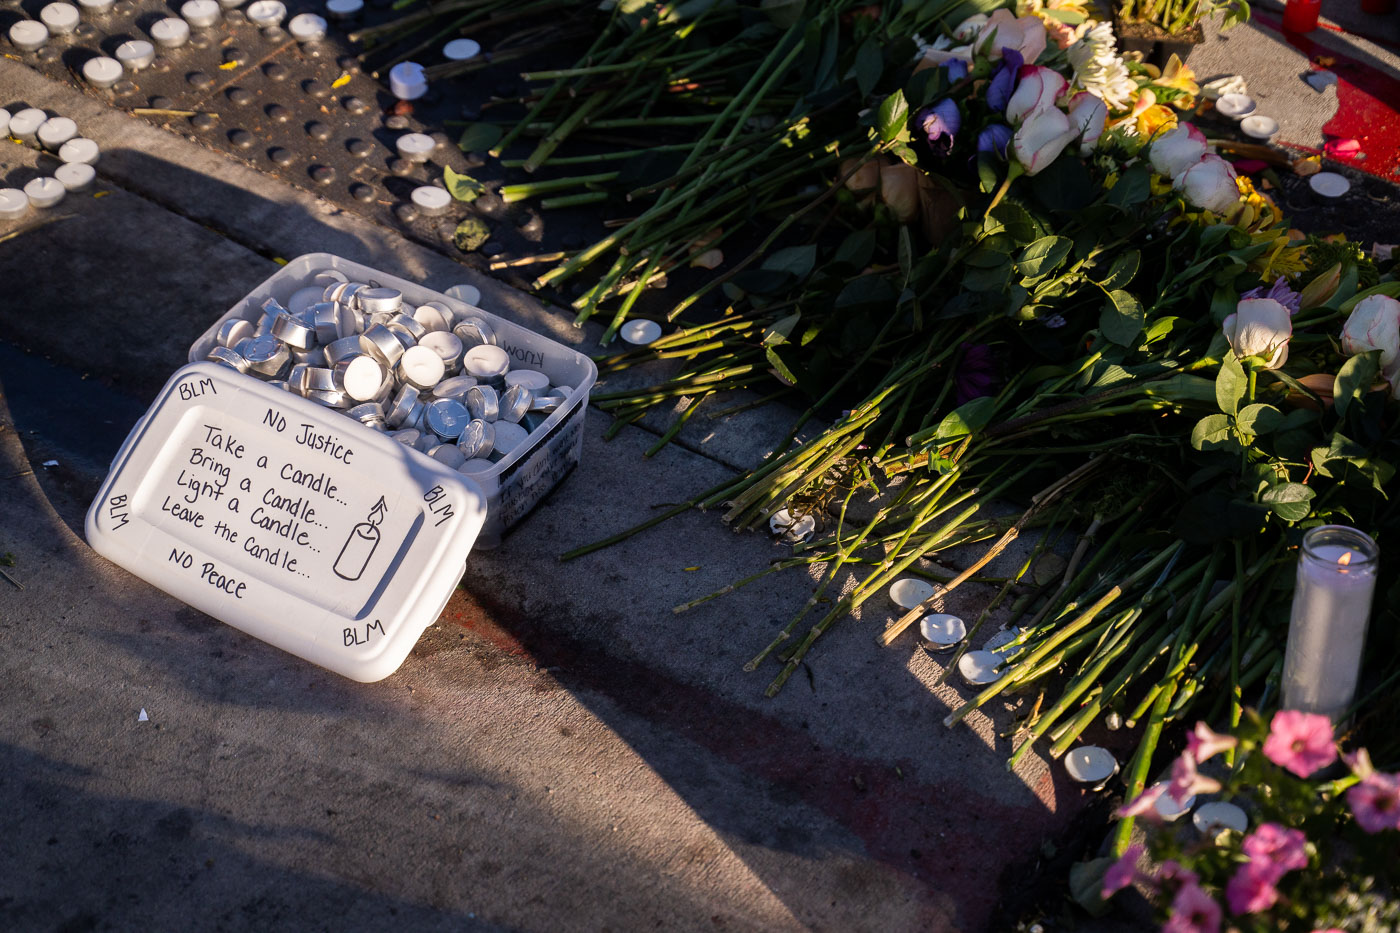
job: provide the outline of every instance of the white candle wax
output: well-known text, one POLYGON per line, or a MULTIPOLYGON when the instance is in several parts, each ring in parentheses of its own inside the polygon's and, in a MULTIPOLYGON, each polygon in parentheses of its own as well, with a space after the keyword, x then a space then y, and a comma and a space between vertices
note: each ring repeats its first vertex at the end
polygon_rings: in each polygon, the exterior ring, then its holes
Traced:
POLYGON ((1375 584, 1378 553, 1375 543, 1361 532, 1341 526, 1324 526, 1310 530, 1305 536, 1299 560, 1283 676, 1283 707, 1340 718, 1354 697, 1375 584))

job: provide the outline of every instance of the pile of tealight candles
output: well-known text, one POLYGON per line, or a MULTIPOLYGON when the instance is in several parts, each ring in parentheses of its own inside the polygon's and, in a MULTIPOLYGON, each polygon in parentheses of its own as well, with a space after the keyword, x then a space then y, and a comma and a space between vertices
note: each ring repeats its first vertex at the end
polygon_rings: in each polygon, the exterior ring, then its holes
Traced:
POLYGON ((0 220, 14 220, 22 218, 31 206, 42 209, 56 206, 67 193, 87 190, 95 183, 96 175, 93 165, 100 155, 99 146, 94 141, 79 136, 77 125, 72 119, 61 116, 51 116, 39 108, 22 109, 12 115, 8 110, 0 108, 0 137, 11 136, 26 144, 34 145, 56 156, 61 163, 52 174, 31 179, 22 188, 0 188, 0 220))
POLYGON ((332 408, 466 474, 483 472, 527 443, 528 435, 569 399, 573 388, 552 385, 545 372, 514 367, 487 319, 471 311, 455 312, 446 302, 430 301, 414 308, 398 289, 349 280, 334 269, 318 273, 309 285, 292 294, 285 307, 272 297, 264 302, 258 323, 237 317, 226 321, 217 330, 217 342, 206 358, 332 408))

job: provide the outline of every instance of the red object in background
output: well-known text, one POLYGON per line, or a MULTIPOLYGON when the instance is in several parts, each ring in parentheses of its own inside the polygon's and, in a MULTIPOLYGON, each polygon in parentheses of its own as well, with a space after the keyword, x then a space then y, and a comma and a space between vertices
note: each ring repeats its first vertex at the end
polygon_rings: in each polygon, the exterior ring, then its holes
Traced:
POLYGON ((1396 0, 1362 0, 1361 4, 1361 8, 1365 13, 1378 15, 1392 13, 1397 9, 1397 5, 1396 0))
POLYGON ((1286 31, 1298 33, 1305 33, 1317 28, 1322 0, 1287 0, 1285 7, 1283 21, 1283 27, 1286 31))

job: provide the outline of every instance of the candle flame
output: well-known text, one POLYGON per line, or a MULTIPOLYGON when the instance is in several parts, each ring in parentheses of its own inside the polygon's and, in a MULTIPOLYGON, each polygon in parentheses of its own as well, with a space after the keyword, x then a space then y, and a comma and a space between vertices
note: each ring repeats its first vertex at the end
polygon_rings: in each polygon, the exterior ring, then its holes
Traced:
POLYGON ((1352 557, 1352 552, 1347 550, 1338 560, 1338 564, 1345 566, 1350 564, 1352 557))

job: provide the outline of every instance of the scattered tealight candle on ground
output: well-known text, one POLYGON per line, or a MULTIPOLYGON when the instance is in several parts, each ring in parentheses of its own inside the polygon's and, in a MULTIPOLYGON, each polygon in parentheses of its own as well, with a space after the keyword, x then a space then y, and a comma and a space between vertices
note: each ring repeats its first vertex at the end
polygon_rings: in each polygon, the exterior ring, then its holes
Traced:
POLYGON ((1196 795, 1191 795, 1179 804, 1163 787, 1163 791, 1156 799, 1154 807, 1158 815, 1167 822, 1173 822, 1191 810, 1196 801, 1196 795))
POLYGON ((643 319, 637 319, 628 322, 620 329, 619 333, 623 340, 633 345, 647 345, 658 339, 662 332, 661 326, 655 321, 643 319))
POLYGON ((915 578, 902 578, 892 584, 889 591, 890 598, 899 607, 907 610, 911 610, 935 594, 935 587, 929 582, 915 578))
POLYGON ((11 118, 10 112, 6 109, 0 107, 0 136, 4 136, 8 134, 9 123, 11 118))
POLYGON ((102 15, 107 13, 111 9, 114 4, 115 0, 78 0, 78 2, 87 13, 95 15, 102 15))
POLYGON ((41 22, 30 20, 21 20, 10 26, 9 37, 13 45, 22 51, 36 51, 41 48, 47 43, 49 36, 49 29, 41 22))
POLYGON ((1248 818, 1244 811, 1235 804, 1219 801, 1203 804, 1192 816, 1193 824, 1202 834, 1214 836, 1224 829, 1230 829, 1242 834, 1248 829, 1248 818))
POLYGON ((287 13, 287 8, 281 0, 256 0, 245 9, 245 14, 249 21, 260 27, 266 28, 280 26, 287 13))
POLYGON ((175 17, 165 17, 153 23, 149 29, 149 33, 154 42, 164 48, 177 48, 184 45, 190 39, 190 26, 185 20, 175 17))
POLYGON ((29 211, 29 197, 21 189, 13 188, 0 188, 0 220, 13 220, 21 218, 29 211))
POLYGON ((966 635, 966 625, 962 619, 953 615, 941 613, 933 613, 923 617, 920 622, 920 632, 923 637, 936 650, 943 651, 950 650, 962 641, 966 635))
POLYGON ((151 64, 155 56, 154 46, 148 40, 129 40, 119 45, 116 51, 116 57, 127 70, 134 72, 142 70, 151 64))
POLYGON ((1072 750, 1065 755, 1064 765, 1071 778, 1080 783, 1098 785, 1105 782, 1117 773, 1119 766, 1114 756, 1106 749, 1098 746, 1086 745, 1072 750))
POLYGON ((64 185, 54 177, 46 176, 33 179, 26 183, 23 190, 29 201, 35 207, 43 209, 55 206, 62 200, 66 192, 64 185))
POLYGON ((217 0, 187 0, 180 8, 180 13, 183 18, 192 28, 210 28, 220 21, 222 14, 221 8, 217 0))
POLYGON ((447 288, 444 293, 449 297, 473 306, 479 306, 481 296, 479 289, 472 285, 463 283, 459 283, 447 288))
POLYGON ((36 135, 37 140, 42 147, 56 153, 66 143, 77 136, 77 124, 70 118, 58 116, 48 119, 37 128, 36 135))
POLYGON ((353 20, 362 13, 364 5, 362 0, 327 0, 326 10, 331 19, 341 23, 353 20))
POLYGON ((421 97, 427 93, 428 85, 422 65, 410 61, 400 63, 392 67, 389 74, 390 91, 398 100, 413 100, 421 97))
POLYGON ((1316 194, 1328 198, 1338 198, 1346 194, 1349 190, 1351 185, 1349 180, 1341 174, 1332 172, 1319 172, 1309 177, 1309 185, 1316 194))
POLYGON ((1246 94, 1238 93, 1227 93, 1220 96, 1216 101, 1215 105, 1218 112, 1227 117, 1237 121, 1252 113, 1256 107, 1254 100, 1246 94))
POLYGON ((1268 140, 1278 133, 1280 124, 1274 119, 1265 115, 1254 114, 1241 119, 1241 130, 1247 135, 1255 139, 1268 140))
POLYGON ((84 137, 75 137, 63 143, 58 152, 59 159, 65 163, 82 163, 93 165, 98 161, 100 154, 100 148, 96 142, 84 137))
POLYGON ((297 42, 306 43, 319 41, 325 37, 328 28, 327 21, 319 15, 308 13, 302 13, 293 17, 287 24, 288 31, 297 42))
POLYGON ((72 33, 80 23, 80 16, 78 8, 72 4, 64 2, 53 2, 45 6, 40 12, 40 17, 42 21, 52 35, 66 35, 72 33))
POLYGON ((973 650, 965 653, 958 661, 958 671, 968 684, 976 686, 990 684, 998 680, 1001 676, 996 670, 1003 662, 1001 656, 989 651, 973 650))
POLYGON ((121 63, 111 57, 99 56, 85 62, 82 69, 84 78, 93 86, 99 88, 110 88, 121 78, 123 71, 121 63))
POLYGON ((400 156, 410 162, 421 163, 428 161, 438 144, 430 135, 415 132, 402 134, 395 142, 396 150, 400 156))
POLYGON ((1020 634, 1020 629, 1013 627, 997 632, 983 645, 983 650, 995 653, 1004 658, 1008 657, 1012 652, 1002 650, 1012 643, 1020 634))
POLYGON ((816 529, 816 522, 812 515, 807 514, 795 519, 787 508, 783 508, 774 513, 769 520, 770 531, 775 535, 793 543, 804 542, 812 537, 816 529))
POLYGON ((460 38, 448 42, 443 48, 443 56, 451 61, 465 61, 476 57, 480 52, 481 48, 479 43, 469 38, 460 38))
POLYGON ((16 112, 10 117, 8 130, 9 134, 24 142, 31 143, 37 142, 37 131, 49 117, 44 111, 37 108, 26 108, 16 112))
POLYGON ((414 189, 410 196, 413 204, 417 206, 424 215, 429 216, 441 215, 447 212, 451 205, 453 200, 449 192, 441 188, 431 185, 424 185, 414 189))

